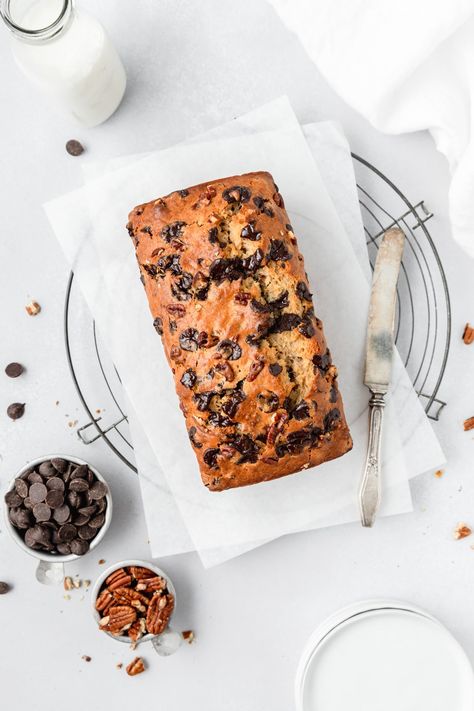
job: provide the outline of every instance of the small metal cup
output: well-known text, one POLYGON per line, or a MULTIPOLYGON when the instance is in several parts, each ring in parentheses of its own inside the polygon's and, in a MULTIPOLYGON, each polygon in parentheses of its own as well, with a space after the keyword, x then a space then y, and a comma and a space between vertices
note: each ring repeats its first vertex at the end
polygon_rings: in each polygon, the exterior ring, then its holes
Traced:
MULTIPOLYGON (((174 609, 170 618, 170 622, 176 610, 177 601, 175 588, 170 578, 166 573, 153 563, 141 560, 132 559, 118 562, 111 566, 101 574, 95 582, 92 591, 90 599, 92 612, 95 622, 99 625, 101 617, 95 606, 96 601, 104 582, 112 573, 121 568, 130 566, 143 567, 152 571, 167 581, 167 587, 174 597, 174 609)), ((137 645, 150 641, 156 653, 162 656, 169 656, 175 653, 181 645, 183 640, 181 634, 172 629, 170 623, 165 630, 159 635, 146 634, 137 641, 137 645)), ((131 641, 129 637, 124 635, 116 635, 106 632, 111 638, 117 641, 126 643, 130 645, 131 641)))
MULTIPOLYGON (((7 529, 15 542, 22 550, 40 561, 36 569, 36 579, 43 584, 60 584, 64 578, 64 564, 83 557, 74 554, 62 555, 33 550, 27 546, 9 519, 7 505, 4 501, 4 518, 7 529)), ((108 491, 106 495, 107 505, 104 524, 97 535, 91 542, 88 553, 97 547, 105 535, 110 524, 112 516, 112 499, 109 488, 105 479, 93 466, 81 459, 70 455, 58 454, 40 456, 31 461, 20 469, 10 482, 5 490, 4 494, 12 489, 16 478, 20 477, 26 470, 52 458, 62 458, 75 464, 80 465, 86 464, 98 479, 107 485, 108 491)))

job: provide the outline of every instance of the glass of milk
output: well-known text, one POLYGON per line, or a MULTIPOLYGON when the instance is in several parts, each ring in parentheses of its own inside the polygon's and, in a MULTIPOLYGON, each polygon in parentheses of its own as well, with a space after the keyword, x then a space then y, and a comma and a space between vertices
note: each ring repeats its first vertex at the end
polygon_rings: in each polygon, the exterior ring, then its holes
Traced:
POLYGON ((102 26, 95 18, 74 8, 73 0, 0 0, 0 14, 11 32, 12 50, 17 63, 30 80, 76 117, 80 122, 89 127, 97 125, 109 118, 119 105, 125 92, 126 78, 124 67, 115 49, 109 40, 102 26))

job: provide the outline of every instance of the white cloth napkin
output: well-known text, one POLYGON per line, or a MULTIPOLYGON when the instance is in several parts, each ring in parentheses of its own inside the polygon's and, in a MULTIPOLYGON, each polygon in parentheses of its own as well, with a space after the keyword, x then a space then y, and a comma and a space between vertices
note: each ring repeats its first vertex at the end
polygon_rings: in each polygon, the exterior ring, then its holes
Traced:
MULTIPOLYGON (((58 238, 76 274, 100 330, 106 338, 130 400, 162 471, 153 473, 153 461, 143 482, 156 481, 164 473, 191 539, 207 566, 267 540, 300 529, 357 519, 355 494, 365 454, 367 431, 367 393, 360 383, 369 284, 328 196, 307 145, 288 103, 283 100, 243 118, 237 125, 241 135, 208 143, 196 143, 162 151, 93 180, 84 188, 46 205, 46 210, 58 238), (238 491, 211 494, 202 487, 177 403, 172 380, 158 340, 152 328, 131 245, 122 229, 130 206, 183 185, 225 174, 261 168, 273 170, 291 207, 290 216, 297 227, 311 281, 318 285, 318 310, 326 319, 328 338, 341 372, 341 384, 356 444, 352 453, 315 471, 238 491), (271 124, 277 115, 280 131, 254 132, 271 124), (343 328, 335 314, 346 313, 343 328), (216 553, 216 544, 226 552, 216 553), (346 343, 351 342, 350 358, 346 343)), ((385 443, 386 511, 394 513, 390 492, 397 490, 399 511, 410 507, 397 483, 405 484, 408 476, 441 464, 442 454, 399 361, 396 361, 392 405, 389 409, 385 443), (407 427, 406 435, 400 439, 390 408, 401 414, 407 427), (408 468, 401 450, 401 440, 419 457, 407 456, 408 468)), ((168 515, 168 527, 159 531, 167 539, 169 554, 189 545, 189 539, 171 523, 172 516, 168 515)), ((160 518, 159 497, 155 495, 156 507, 149 511, 148 528, 155 530, 155 520, 160 518)), ((352 200, 355 205, 354 183, 352 175, 352 200)), ((356 238, 361 255, 361 238, 356 238)), ((313 140, 317 141, 317 131, 313 129, 313 140)), ((145 495, 145 507, 151 503, 145 495)), ((327 175, 334 169, 326 166, 327 175)))
POLYGON ((437 148, 447 157, 452 175, 449 199, 453 235, 470 255, 474 257, 474 139, 474 0, 399 0, 269 0, 289 27, 298 35, 306 50, 327 80, 343 99, 363 115, 379 130, 394 134, 429 129, 437 148))

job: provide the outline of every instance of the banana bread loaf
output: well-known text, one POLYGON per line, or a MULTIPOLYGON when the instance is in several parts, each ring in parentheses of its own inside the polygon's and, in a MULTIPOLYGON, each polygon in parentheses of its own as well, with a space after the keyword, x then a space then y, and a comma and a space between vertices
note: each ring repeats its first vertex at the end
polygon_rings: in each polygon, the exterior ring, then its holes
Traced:
POLYGON ((166 354, 173 372, 192 447, 197 455, 203 483, 211 490, 217 491, 277 478, 338 457, 351 449, 352 443, 337 385, 337 372, 326 345, 320 320, 315 316, 304 264, 281 197, 270 173, 258 172, 211 182, 175 192, 135 208, 129 215, 128 231, 133 240, 156 331, 161 335, 166 354))

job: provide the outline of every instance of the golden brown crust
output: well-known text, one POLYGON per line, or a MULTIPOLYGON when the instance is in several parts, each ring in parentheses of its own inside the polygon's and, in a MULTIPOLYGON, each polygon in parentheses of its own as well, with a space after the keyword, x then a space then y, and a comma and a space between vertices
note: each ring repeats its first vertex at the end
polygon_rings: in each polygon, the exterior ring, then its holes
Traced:
POLYGON ((320 320, 315 317, 303 261, 281 197, 270 173, 256 172, 201 184, 136 207, 129 215, 128 230, 133 239, 156 330, 161 333, 166 355, 175 376, 176 387, 204 484, 211 490, 221 490, 277 478, 338 457, 351 449, 352 444, 336 380, 338 374, 327 349, 320 320))

